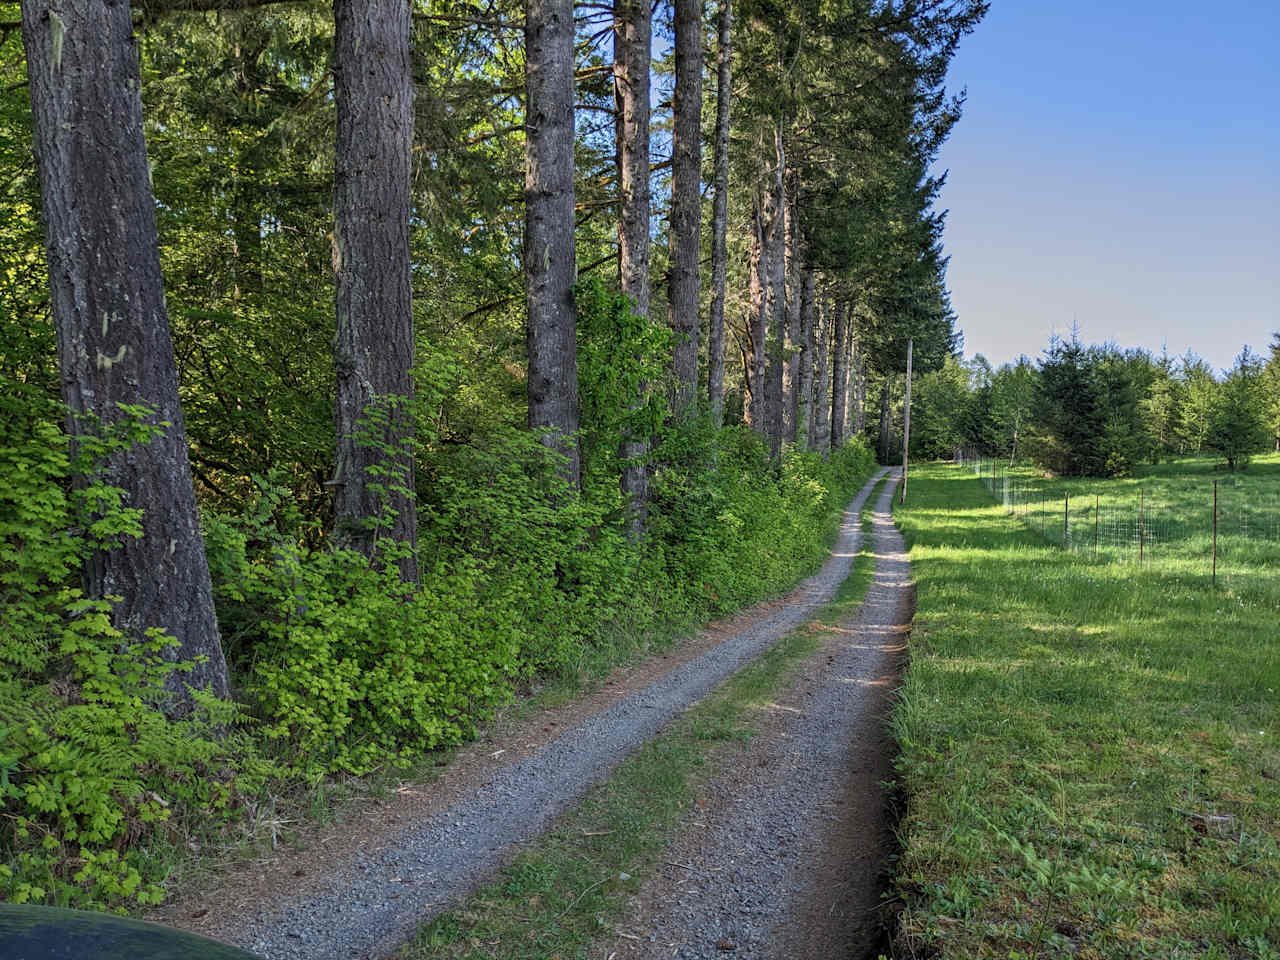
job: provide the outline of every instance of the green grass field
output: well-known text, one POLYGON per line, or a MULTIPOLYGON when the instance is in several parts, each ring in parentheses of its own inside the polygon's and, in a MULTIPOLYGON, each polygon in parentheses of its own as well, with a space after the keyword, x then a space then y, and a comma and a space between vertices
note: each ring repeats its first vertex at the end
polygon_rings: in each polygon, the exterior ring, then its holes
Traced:
POLYGON ((1280 455, 1273 454, 1255 458, 1246 472, 1233 474, 1218 469, 1215 459, 1185 459, 1141 468, 1134 477, 1121 480, 1063 479, 1047 476, 1024 464, 1011 469, 1002 464, 986 461, 979 471, 992 496, 1043 537, 1060 546, 1068 542, 1073 551, 1115 561, 1165 565, 1185 574, 1201 573, 1212 581, 1214 574, 1215 481, 1217 486, 1217 581, 1239 591, 1269 597, 1280 605, 1280 578, 1267 576, 1268 568, 1280 570, 1280 455))
MULTIPOLYGON (((898 880, 902 896, 904 957, 1280 958, 1280 628, 1274 583, 1279 564, 1249 563, 1249 589, 1212 588, 1206 572, 1178 562, 1139 564, 1095 561, 1087 552, 1066 553, 996 504, 970 468, 938 464, 913 471, 909 505, 898 509, 919 591, 910 667, 893 723, 901 748, 900 768, 908 799, 898 880)), ((1175 494, 1213 477, 1172 465, 1133 482, 1087 484, 1121 499, 1138 483, 1175 494)), ((1280 486, 1280 462, 1252 467, 1250 480, 1280 486)))

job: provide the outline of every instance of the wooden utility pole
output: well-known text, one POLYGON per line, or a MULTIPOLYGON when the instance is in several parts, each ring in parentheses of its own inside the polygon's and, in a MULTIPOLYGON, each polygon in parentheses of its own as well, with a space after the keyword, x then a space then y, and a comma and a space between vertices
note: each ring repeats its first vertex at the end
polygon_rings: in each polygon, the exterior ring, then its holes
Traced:
POLYGON ((913 348, 913 339, 909 339, 907 359, 906 389, 904 419, 903 464, 903 470, 900 502, 905 504, 906 500, 909 444, 912 376, 913 348))

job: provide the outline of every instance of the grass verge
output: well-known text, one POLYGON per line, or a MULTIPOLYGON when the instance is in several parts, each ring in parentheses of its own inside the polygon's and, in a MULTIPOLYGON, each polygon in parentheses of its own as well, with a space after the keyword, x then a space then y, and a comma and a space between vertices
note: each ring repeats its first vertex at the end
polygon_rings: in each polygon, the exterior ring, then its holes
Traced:
MULTIPOLYGON (((714 775, 717 750, 723 743, 750 738, 752 707, 770 699, 787 683, 797 665, 818 647, 822 631, 806 627, 793 632, 735 675, 658 737, 625 759, 606 782, 590 790, 583 802, 501 872, 499 878, 470 897, 463 905, 430 921, 398 956, 403 960, 458 958, 497 960, 582 956, 592 942, 613 932, 613 923, 674 834, 700 783, 714 775)), ((863 545, 845 582, 816 619, 823 624, 837 623, 853 615, 864 597, 874 570, 868 505, 862 519, 863 545)), ((867 503, 871 505, 880 488, 879 484, 867 503)))
POLYGON ((908 803, 897 883, 906 903, 898 945, 903 956, 1033 958, 1053 957, 1270 960, 1280 957, 1280 633, 1272 604, 1206 586, 1203 576, 1090 561, 1058 550, 1005 514, 971 473, 949 466, 929 466, 914 472, 910 503, 896 512, 908 543, 918 599, 911 660, 894 723, 908 803))

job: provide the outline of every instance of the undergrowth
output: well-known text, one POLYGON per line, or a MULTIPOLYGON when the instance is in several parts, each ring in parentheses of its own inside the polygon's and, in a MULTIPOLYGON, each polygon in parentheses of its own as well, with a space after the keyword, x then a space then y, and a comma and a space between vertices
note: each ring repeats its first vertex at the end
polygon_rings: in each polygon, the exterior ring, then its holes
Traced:
MULTIPOLYGON (((597 451, 579 493, 563 486, 554 457, 527 432, 498 428, 466 445, 434 444, 428 434, 418 452, 421 584, 407 592, 388 553, 379 563, 329 546, 319 518, 300 515, 285 470, 252 479, 257 495, 234 515, 206 507, 202 519, 223 642, 237 694, 236 703, 200 697, 200 710, 180 721, 167 721, 160 710, 165 673, 192 665, 165 663, 159 652, 170 642, 159 623, 143 637, 123 636, 111 623, 111 598, 85 598, 78 587, 80 567, 94 550, 112 549, 139 532, 138 513, 117 490, 93 480, 93 464, 69 458, 59 404, 6 379, 0 401, 0 899, 126 910, 162 900, 166 878, 178 863, 285 796, 300 796, 334 781, 411 769, 435 752, 464 741, 519 689, 607 663, 620 635, 668 634, 781 591, 817 565, 834 535, 842 507, 873 466, 866 444, 851 444, 829 457, 792 453, 773 463, 749 429, 713 427, 704 420, 665 426, 661 403, 631 411, 623 401, 631 378, 653 378, 666 343, 601 290, 583 289, 584 383, 594 391, 584 407, 584 448, 597 451), (600 438, 642 429, 655 432, 649 535, 638 545, 626 538, 615 445, 600 438)), ((103 432, 89 458, 151 438, 139 410, 103 432)))

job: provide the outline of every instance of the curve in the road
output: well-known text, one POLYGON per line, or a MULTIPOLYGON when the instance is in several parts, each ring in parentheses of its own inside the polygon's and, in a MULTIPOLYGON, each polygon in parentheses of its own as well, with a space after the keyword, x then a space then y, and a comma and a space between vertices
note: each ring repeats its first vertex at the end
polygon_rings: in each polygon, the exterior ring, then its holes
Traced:
POLYGON ((471 797, 406 830, 383 847, 360 854, 353 863, 333 874, 319 891, 277 902, 240 922, 228 939, 271 960, 336 960, 384 956, 404 942, 421 923, 453 904, 501 865, 520 842, 540 834, 591 785, 603 779, 632 750, 653 737, 674 715, 712 690, 743 665, 813 616, 846 578, 859 548, 859 514, 874 485, 888 471, 880 470, 845 510, 836 547, 819 573, 807 581, 788 604, 638 692, 626 697, 521 761, 503 769, 471 797))

